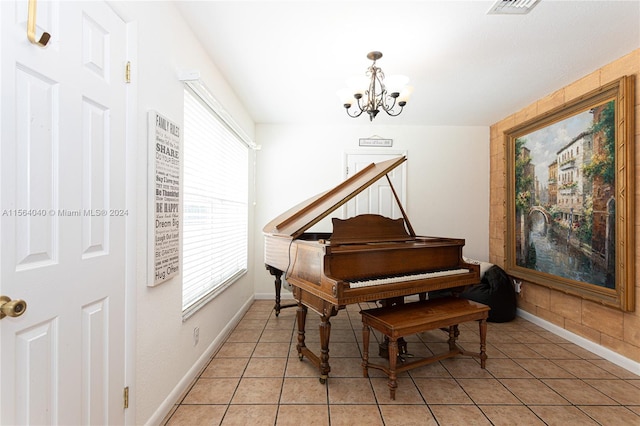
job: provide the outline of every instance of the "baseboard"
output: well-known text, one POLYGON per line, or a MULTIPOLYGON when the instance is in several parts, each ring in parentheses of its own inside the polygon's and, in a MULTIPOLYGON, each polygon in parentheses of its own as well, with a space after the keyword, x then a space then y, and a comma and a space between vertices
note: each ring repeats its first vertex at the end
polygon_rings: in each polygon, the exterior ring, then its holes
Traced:
POLYGON ((171 410, 178 400, 200 374, 211 358, 220 348, 248 310, 253 303, 255 299, 252 295, 243 305, 242 308, 238 311, 221 332, 207 348, 163 402, 145 424, 148 425, 160 425, 171 410))
POLYGON ((577 345, 615 364, 637 375, 640 375, 640 364, 596 343, 584 338, 530 313, 518 308, 517 315, 577 345))

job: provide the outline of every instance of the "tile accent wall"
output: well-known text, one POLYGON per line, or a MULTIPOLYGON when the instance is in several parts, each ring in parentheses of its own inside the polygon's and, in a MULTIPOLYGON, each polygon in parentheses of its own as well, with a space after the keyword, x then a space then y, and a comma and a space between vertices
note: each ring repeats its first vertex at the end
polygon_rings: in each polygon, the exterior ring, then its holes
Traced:
MULTIPOLYGON (((626 313, 531 283, 523 282, 518 302, 519 308, 569 331, 596 343, 636 362, 640 362, 640 278, 640 250, 636 249, 635 312, 626 313)), ((505 194, 506 188, 506 173, 504 131, 624 75, 635 75, 635 131, 636 145, 640 140, 640 48, 567 86, 558 90, 491 126, 490 207, 490 227, 489 232, 490 262, 503 266, 505 262, 506 214, 505 194)), ((635 158, 636 178, 635 232, 636 241, 640 241, 640 207, 639 203, 640 179, 640 150, 636 146, 635 158)))

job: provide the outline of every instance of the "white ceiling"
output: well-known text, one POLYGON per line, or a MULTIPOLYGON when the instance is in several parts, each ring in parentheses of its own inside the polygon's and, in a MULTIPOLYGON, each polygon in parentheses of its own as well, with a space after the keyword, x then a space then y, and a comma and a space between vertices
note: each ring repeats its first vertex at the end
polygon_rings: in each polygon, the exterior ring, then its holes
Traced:
POLYGON ((303 1, 237 1, 177 1, 177 6, 256 123, 366 124, 369 120, 366 114, 356 119, 347 117, 335 93, 351 75, 363 75, 371 62, 365 57, 369 51, 378 50, 385 55, 377 63, 387 75, 402 74, 409 76, 415 91, 400 117, 392 118, 381 112, 373 124, 472 125, 489 125, 626 54, 640 47, 640 0, 614 1, 571 1, 541 0, 528 15, 487 15, 494 1, 303 1))

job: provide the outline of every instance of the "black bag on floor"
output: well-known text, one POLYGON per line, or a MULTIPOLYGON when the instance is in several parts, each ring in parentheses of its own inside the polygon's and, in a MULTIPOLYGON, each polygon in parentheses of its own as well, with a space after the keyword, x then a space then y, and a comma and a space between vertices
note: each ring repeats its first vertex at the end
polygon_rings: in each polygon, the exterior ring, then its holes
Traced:
POLYGON ((515 318, 517 305, 516 298, 516 293, 509 277, 503 269, 496 265, 492 265, 484 274, 481 279, 481 283, 468 288, 459 295, 461 297, 481 303, 485 304, 491 307, 487 321, 500 323, 510 321, 515 318))

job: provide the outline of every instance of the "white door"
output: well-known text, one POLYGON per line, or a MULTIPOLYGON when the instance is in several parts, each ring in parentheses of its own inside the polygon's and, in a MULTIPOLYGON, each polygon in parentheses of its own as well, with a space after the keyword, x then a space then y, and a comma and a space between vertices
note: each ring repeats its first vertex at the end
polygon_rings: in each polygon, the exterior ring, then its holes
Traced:
MULTIPOLYGON (((362 214, 377 214, 394 219, 402 217, 402 215, 387 179, 383 177, 346 204, 346 217, 351 217, 362 214)), ((406 153, 378 153, 366 154, 347 154, 347 177, 351 176, 372 163, 375 163, 404 155, 406 153)), ((391 171, 388 175, 398 196, 401 200, 402 206, 406 212, 405 198, 406 162, 400 166, 391 171)))
POLYGON ((0 166, 1 236, 0 294, 13 299, 23 299, 27 304, 26 312, 20 317, 5 317, 0 320, 0 424, 62 424, 124 424, 123 394, 125 371, 125 240, 127 207, 125 203, 125 119, 127 90, 124 75, 126 44, 126 24, 103 2, 39 1, 37 5, 37 39, 44 29, 52 35, 46 48, 31 44, 27 39, 27 0, 1 0, 0 5, 0 79, 1 101, 0 166))

